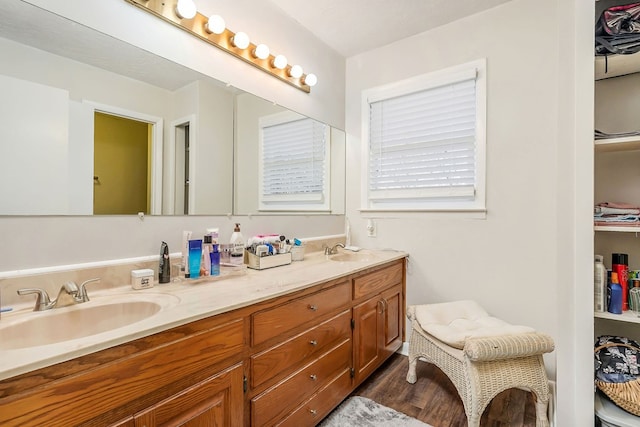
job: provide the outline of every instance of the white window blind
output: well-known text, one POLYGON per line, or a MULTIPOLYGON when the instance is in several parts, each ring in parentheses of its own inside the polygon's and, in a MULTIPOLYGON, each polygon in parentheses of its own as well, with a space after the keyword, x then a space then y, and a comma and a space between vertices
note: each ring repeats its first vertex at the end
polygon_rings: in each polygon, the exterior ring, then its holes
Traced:
POLYGON ((309 209, 315 205, 324 204, 328 187, 328 156, 327 125, 309 118, 297 118, 293 120, 283 120, 281 115, 279 118, 272 118, 261 121, 261 133, 262 137, 261 152, 261 204, 267 209, 289 208, 296 209, 306 205, 309 209))
POLYGON ((444 79, 423 79, 410 90, 393 89, 374 94, 367 99, 368 113, 367 193, 369 206, 403 206, 407 208, 427 208, 434 203, 441 207, 461 202, 473 202, 476 196, 479 182, 478 157, 478 128, 477 70, 473 68, 444 79))

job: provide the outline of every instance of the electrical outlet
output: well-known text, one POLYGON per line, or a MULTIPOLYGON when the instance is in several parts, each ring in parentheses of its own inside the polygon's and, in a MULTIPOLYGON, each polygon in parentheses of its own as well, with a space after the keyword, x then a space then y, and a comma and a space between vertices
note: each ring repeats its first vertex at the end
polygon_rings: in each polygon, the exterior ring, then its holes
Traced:
POLYGON ((377 234, 376 225, 374 221, 375 220, 369 219, 367 222, 367 227, 366 225, 367 233, 368 237, 376 237, 377 234))

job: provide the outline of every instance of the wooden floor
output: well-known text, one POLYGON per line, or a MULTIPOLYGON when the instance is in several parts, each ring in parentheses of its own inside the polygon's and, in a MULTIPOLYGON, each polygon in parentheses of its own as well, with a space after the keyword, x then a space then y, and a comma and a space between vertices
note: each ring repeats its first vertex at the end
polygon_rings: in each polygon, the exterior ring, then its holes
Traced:
MULTIPOLYGON (((417 367, 417 381, 414 385, 407 382, 406 377, 408 366, 408 357, 396 353, 352 394, 369 398, 383 405, 404 413, 436 427, 461 427, 468 426, 462 402, 453 384, 436 366, 419 360, 417 367)), ((517 389, 504 391, 494 398, 481 419, 481 427, 500 426, 523 427, 535 426, 535 405, 532 393, 517 389)))

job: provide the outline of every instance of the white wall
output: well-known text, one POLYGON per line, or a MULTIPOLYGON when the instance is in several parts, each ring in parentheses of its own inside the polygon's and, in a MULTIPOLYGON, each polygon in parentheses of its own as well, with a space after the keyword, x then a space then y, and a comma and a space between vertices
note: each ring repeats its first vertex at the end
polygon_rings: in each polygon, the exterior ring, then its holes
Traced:
MULTIPOLYGON (((346 123, 347 139, 347 216, 351 224, 354 244, 369 247, 402 249, 410 253, 407 283, 407 304, 438 302, 468 298, 476 300, 492 314, 515 324, 527 324, 556 338, 557 351, 544 357, 551 379, 555 379, 557 360, 574 361, 557 387, 564 403, 561 426, 586 425, 592 422, 591 387, 576 388, 575 375, 590 378, 591 353, 583 354, 577 361, 573 342, 564 342, 566 335, 573 335, 578 327, 592 334, 592 307, 574 308, 572 302, 560 299, 575 290, 573 233, 576 192, 574 151, 570 151, 575 137, 575 119, 573 98, 561 99, 573 93, 575 59, 560 41, 560 33, 574 43, 574 23, 561 17, 574 17, 573 3, 559 8, 557 1, 514 0, 498 7, 416 36, 347 59, 346 123), (426 213, 401 215, 360 211, 361 92, 365 89, 478 59, 487 58, 487 138, 486 215, 482 218, 468 214, 426 213), (366 237, 367 218, 373 218, 377 228, 377 238, 366 237), (571 26, 567 36, 564 26, 571 26)), ((590 239, 592 224, 581 222, 582 236, 590 239)), ((586 110, 579 112, 587 118, 581 129, 589 129, 589 103, 586 110)), ((592 129, 587 131, 586 150, 592 150, 592 129)), ((581 86, 587 98, 593 78, 590 86, 581 86)), ((592 263, 588 260, 587 270, 591 275, 592 263)), ((582 217, 591 215, 588 207, 582 217)))

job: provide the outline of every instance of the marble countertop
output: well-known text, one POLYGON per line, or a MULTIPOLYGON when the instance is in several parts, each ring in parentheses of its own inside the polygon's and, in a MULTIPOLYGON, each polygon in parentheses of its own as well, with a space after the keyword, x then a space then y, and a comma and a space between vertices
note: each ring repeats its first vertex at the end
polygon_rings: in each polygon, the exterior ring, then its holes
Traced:
MULTIPOLYGON (((32 304, 16 307, 11 313, 3 313, 0 322, 0 380, 5 379, 121 344, 191 322, 247 306, 392 261, 406 257, 407 253, 390 250, 362 250, 353 254, 355 259, 347 261, 332 260, 321 252, 308 253, 303 260, 294 262, 288 265, 262 270, 247 269, 246 274, 231 276, 216 280, 194 283, 187 280, 159 285, 144 290, 133 290, 130 285, 89 293, 91 301, 81 304, 34 313, 32 304), (49 316, 63 316, 72 312, 95 306, 132 301, 154 302, 161 305, 160 310, 147 318, 115 328, 107 327, 105 332, 78 338, 41 345, 36 344, 23 347, 24 339, 14 337, 16 333, 28 332, 30 341, 38 343, 37 332, 31 331, 28 326, 20 326, 35 321, 43 322, 49 316)), ((51 337, 43 336, 42 341, 51 341, 51 337)))

